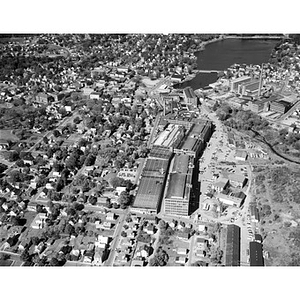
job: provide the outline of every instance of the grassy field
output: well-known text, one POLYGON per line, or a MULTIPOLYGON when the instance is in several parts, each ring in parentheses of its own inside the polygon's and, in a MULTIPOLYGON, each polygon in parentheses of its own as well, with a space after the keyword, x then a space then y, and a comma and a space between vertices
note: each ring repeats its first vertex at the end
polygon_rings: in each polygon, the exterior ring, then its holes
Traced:
POLYGON ((8 140, 17 141, 19 140, 17 136, 13 134, 12 134, 11 130, 7 130, 1 129, 0 132, 0 139, 8 140))
POLYGON ((255 178, 253 187, 260 213, 260 229, 264 239, 263 245, 265 250, 269 251, 270 257, 265 260, 266 265, 281 266, 300 265, 300 232, 298 228, 300 221, 300 172, 297 166, 285 164, 279 166, 274 166, 270 165, 263 168, 256 168, 254 172, 255 178))

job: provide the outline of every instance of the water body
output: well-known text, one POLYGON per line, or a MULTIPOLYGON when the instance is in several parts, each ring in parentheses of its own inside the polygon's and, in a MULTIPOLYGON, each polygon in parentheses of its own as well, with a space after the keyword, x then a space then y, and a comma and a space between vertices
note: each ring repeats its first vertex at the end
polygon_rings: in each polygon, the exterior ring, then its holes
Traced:
MULTIPOLYGON (((221 41, 215 42, 207 45, 204 51, 196 52, 198 69, 203 70, 218 70, 223 71, 235 63, 242 64, 259 64, 268 62, 272 50, 279 41, 279 40, 236 39, 226 39, 221 41)), ((180 88, 184 88, 188 86, 192 87, 194 90, 197 89, 202 88, 217 80, 217 73, 211 73, 209 74, 199 74, 193 79, 178 86, 180 88)))

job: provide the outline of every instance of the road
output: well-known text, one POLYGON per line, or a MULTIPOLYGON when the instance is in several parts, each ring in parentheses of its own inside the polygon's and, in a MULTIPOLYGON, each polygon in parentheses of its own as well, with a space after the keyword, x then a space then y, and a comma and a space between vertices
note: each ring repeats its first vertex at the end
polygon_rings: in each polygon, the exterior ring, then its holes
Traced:
MULTIPOLYGON (((241 265, 247 266, 247 250, 249 247, 249 235, 247 225, 247 216, 249 213, 249 204, 252 200, 251 195, 252 174, 251 165, 245 163, 237 165, 240 167, 244 166, 247 168, 248 180, 248 185, 247 189, 245 193, 246 197, 243 207, 239 210, 230 209, 226 216, 222 216, 217 219, 209 215, 204 211, 201 212, 202 216, 211 221, 216 220, 221 223, 226 225, 230 224, 234 224, 238 225, 241 229, 241 265), (235 211, 237 211, 237 215, 232 214, 235 211), (229 221, 232 218, 234 218, 234 222, 229 221)), ((206 169, 203 177, 209 173, 208 179, 210 179, 213 173, 210 168, 212 160, 212 154, 218 151, 218 146, 217 144, 225 133, 222 132, 222 123, 218 120, 214 114, 210 113, 205 104, 202 106, 203 110, 214 123, 216 126, 216 131, 211 139, 210 144, 211 144, 210 149, 206 149, 204 155, 204 161, 201 165, 201 169, 206 169)), ((201 181, 201 188, 200 205, 204 199, 204 194, 208 185, 209 185, 210 181, 201 181)), ((229 152, 226 152, 225 159, 226 161, 226 158, 229 152)), ((225 139, 222 144, 226 144, 225 139)), ((220 152, 223 154, 224 151, 220 152)))
POLYGON ((161 118, 161 112, 159 112, 156 117, 154 123, 153 127, 151 131, 151 133, 149 139, 147 143, 147 146, 149 149, 152 143, 152 141, 157 129, 157 127, 161 118))
POLYGON ((116 256, 116 249, 118 246, 120 241, 120 237, 124 223, 126 217, 128 213, 128 209, 126 209, 125 213, 119 216, 119 219, 116 225, 116 228, 114 232, 113 239, 113 240, 110 246, 110 253, 108 259, 104 262, 104 266, 113 266, 114 261, 116 256))

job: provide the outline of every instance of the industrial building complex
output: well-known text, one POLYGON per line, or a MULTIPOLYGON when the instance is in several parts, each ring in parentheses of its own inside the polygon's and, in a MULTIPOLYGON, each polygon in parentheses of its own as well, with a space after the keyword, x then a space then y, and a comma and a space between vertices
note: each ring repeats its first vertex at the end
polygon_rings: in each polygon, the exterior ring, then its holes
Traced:
POLYGON ((210 137, 212 133, 212 126, 211 122, 192 118, 191 122, 178 118, 170 118, 166 119, 167 125, 165 129, 157 137, 154 142, 142 172, 134 204, 133 209, 139 211, 145 211, 149 213, 159 213, 163 200, 164 213, 174 215, 188 216, 190 212, 189 208, 193 192, 193 186, 192 182, 194 166, 210 137))

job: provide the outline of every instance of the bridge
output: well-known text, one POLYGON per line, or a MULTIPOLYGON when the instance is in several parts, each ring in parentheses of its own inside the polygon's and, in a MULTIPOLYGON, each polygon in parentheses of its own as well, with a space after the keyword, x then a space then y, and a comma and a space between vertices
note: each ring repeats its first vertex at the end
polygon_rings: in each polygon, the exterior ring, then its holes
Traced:
POLYGON ((224 72, 222 70, 199 70, 198 73, 215 73, 224 72))

